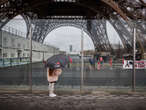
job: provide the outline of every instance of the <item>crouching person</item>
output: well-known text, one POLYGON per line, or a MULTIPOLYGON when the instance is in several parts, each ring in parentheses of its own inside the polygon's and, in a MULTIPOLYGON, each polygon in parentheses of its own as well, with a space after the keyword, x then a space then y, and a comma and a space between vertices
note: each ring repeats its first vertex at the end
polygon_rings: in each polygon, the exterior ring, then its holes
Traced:
POLYGON ((55 64, 54 68, 49 68, 48 66, 47 71, 47 79, 49 83, 49 87, 48 85, 49 91, 49 96, 51 97, 55 97, 56 95, 54 92, 54 87, 57 81, 58 81, 58 77, 61 75, 62 71, 61 67, 60 69, 60 64, 55 64))

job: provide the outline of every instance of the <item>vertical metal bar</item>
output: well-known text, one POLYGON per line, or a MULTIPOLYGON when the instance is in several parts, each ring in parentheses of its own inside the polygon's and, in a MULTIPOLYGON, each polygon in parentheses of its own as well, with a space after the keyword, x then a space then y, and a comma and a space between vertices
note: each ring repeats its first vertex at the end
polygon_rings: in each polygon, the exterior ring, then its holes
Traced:
POLYGON ((30 39, 30 69, 29 80, 30 90, 32 93, 32 27, 30 23, 30 37, 29 35, 30 39))
POLYGON ((134 26, 133 33, 133 66, 132 79, 132 91, 135 92, 135 60, 136 46, 136 28, 134 26))
POLYGON ((2 42, 2 55, 3 67, 4 65, 4 56, 3 53, 4 55, 4 51, 3 40, 3 30, 1 28, 1 32, 2 42))
POLYGON ((81 79, 80 92, 83 92, 84 78, 84 61, 83 56, 84 58, 84 52, 83 54, 84 46, 83 48, 84 44, 84 38, 83 27, 81 30, 81 79))
POLYGON ((44 50, 43 52, 43 63, 44 61, 44 50))

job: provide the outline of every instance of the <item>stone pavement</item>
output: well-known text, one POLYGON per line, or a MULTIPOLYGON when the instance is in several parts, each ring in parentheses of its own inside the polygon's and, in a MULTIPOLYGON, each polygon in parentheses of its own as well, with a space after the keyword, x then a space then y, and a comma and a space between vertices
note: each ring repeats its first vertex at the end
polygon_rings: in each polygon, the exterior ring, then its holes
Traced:
MULTIPOLYGON (((146 96, 144 95, 61 95, 54 98, 55 100, 55 98, 58 99, 68 99, 72 98, 73 99, 146 99, 146 96)), ((21 93, 15 94, 11 94, 3 93, 5 94, 0 94, 0 101, 2 101, 2 99, 8 99, 19 98, 23 98, 27 99, 28 97, 28 99, 33 98, 39 99, 40 98, 52 99, 53 98, 50 98, 48 94, 19 94, 21 93)))
POLYGON ((99 95, 95 95, 91 94, 83 95, 78 94, 76 95, 61 95, 54 98, 51 98, 47 95, 49 94, 19 94, 21 93, 13 94, 9 94, 3 93, 5 94, 0 94, 0 110, 146 110, 146 96, 144 95, 103 95, 105 94, 99 95))

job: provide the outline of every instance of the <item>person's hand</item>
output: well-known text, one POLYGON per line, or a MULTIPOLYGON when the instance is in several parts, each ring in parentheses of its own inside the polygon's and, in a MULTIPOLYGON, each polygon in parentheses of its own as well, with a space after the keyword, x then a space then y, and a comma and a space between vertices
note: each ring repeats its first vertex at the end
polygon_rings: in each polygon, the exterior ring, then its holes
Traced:
POLYGON ((54 74, 56 75, 60 75, 62 72, 62 70, 60 69, 55 69, 54 74))

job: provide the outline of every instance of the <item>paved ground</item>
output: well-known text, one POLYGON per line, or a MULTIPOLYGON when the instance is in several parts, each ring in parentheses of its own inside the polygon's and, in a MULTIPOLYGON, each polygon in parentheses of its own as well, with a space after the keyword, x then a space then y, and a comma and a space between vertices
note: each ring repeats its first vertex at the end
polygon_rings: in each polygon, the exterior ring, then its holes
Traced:
POLYGON ((58 96, 54 98, 50 98, 48 95, 48 94, 14 94, 2 94, 1 92, 0 97, 0 110, 146 110, 146 96, 142 95, 102 95, 104 94, 98 95, 93 94, 91 95, 64 95, 58 96))

